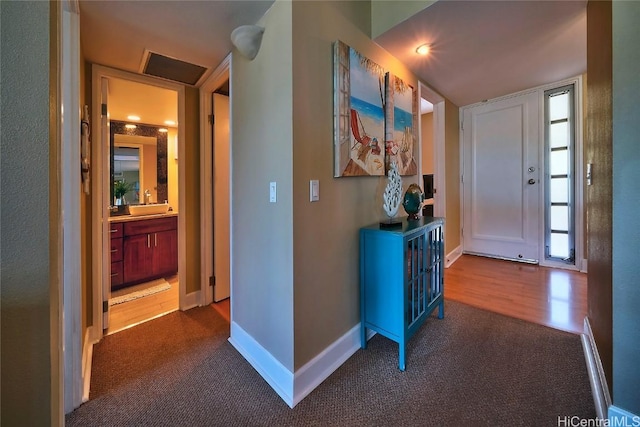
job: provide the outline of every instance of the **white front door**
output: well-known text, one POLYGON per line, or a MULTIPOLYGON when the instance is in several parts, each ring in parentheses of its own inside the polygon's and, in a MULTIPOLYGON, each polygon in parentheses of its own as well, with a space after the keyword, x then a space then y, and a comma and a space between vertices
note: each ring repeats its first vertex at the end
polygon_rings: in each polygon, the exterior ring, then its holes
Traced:
POLYGON ((465 109, 463 116, 463 202, 463 252, 533 262, 538 261, 540 186, 538 96, 536 92, 526 94, 495 101, 465 109))

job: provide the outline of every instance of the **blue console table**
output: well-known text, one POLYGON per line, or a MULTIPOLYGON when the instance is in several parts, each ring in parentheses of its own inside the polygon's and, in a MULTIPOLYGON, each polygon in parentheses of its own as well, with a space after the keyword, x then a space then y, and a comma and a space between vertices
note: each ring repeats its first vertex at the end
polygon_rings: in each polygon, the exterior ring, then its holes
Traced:
POLYGON ((438 316, 441 320, 444 316, 443 272, 444 249, 443 218, 423 217, 413 222, 404 219, 401 226, 391 229, 382 229, 377 223, 360 229, 360 277, 361 321, 361 347, 365 350, 367 343, 367 329, 371 329, 399 344, 399 370, 405 371, 405 351, 407 342, 437 306, 439 309, 438 316))

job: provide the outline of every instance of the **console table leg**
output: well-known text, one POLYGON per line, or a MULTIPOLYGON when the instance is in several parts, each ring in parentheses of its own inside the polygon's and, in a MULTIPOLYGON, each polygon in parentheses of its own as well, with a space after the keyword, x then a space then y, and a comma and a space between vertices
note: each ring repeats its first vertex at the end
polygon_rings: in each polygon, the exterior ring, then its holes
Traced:
POLYGON ((444 317, 444 300, 439 304, 438 313, 438 317, 439 319, 443 319, 444 317))
POLYGON ((366 349, 367 345, 366 334, 366 327, 362 326, 361 327, 361 347, 362 349, 366 349))
POLYGON ((399 370, 401 371, 405 371, 405 344, 400 342, 399 347, 399 370))

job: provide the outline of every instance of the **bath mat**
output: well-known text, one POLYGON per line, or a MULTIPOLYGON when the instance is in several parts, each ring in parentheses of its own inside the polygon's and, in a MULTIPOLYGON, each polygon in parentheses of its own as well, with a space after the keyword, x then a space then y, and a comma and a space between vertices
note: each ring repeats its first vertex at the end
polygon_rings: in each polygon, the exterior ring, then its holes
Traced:
POLYGON ((112 297, 109 301, 109 305, 112 306, 144 297, 171 289, 171 285, 164 279, 158 279, 153 281, 138 285, 128 288, 119 290, 112 293, 112 297))

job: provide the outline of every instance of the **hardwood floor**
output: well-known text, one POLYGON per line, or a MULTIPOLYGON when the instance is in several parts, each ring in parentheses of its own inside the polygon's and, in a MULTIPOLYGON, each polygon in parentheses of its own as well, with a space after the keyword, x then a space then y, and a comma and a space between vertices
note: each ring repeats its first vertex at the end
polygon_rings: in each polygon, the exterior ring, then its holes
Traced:
POLYGON ((554 269, 521 263, 468 255, 464 255, 445 271, 445 298, 494 312, 573 333, 583 333, 583 320, 587 313, 587 275, 579 272, 561 269, 554 269))
MULTIPOLYGON (((587 313, 587 275, 574 271, 548 268, 540 266, 467 255, 463 255, 449 268, 445 270, 445 298, 494 312, 573 333, 583 333, 583 320, 587 313)), ((108 335, 179 309, 178 287, 178 277, 167 279, 172 286, 170 290, 111 307, 110 324, 108 335)), ((230 298, 211 305, 226 319, 230 320, 230 298)))
POLYGON ((229 323, 230 321, 230 298, 226 298, 226 299, 216 303, 215 302, 210 305, 220 313, 229 323))
POLYGON ((106 332, 107 335, 112 334, 144 322, 164 315, 179 309, 179 288, 178 275, 166 279, 171 286, 171 289, 120 304, 115 305, 110 307, 109 326, 106 332))

